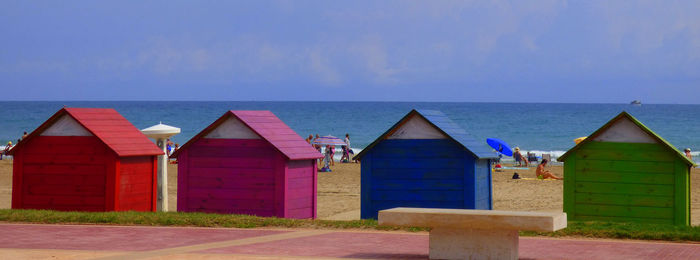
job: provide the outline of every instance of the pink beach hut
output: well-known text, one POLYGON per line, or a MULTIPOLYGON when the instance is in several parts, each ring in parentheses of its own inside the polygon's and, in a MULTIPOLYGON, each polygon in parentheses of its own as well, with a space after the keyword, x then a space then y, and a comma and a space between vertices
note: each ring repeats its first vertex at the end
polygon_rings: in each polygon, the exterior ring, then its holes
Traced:
POLYGON ((287 218, 316 218, 317 165, 315 160, 323 156, 272 113, 268 111, 228 111, 213 123, 195 136, 170 156, 178 160, 178 179, 177 210, 183 212, 206 212, 244 214, 287 218))

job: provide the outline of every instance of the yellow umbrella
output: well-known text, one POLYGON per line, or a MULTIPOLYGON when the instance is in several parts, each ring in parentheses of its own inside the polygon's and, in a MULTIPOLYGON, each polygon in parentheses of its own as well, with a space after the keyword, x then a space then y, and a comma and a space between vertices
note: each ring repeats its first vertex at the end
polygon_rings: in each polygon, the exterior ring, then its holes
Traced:
POLYGON ((579 143, 587 138, 585 135, 584 137, 580 137, 573 140, 575 143, 575 144, 579 144, 579 143))

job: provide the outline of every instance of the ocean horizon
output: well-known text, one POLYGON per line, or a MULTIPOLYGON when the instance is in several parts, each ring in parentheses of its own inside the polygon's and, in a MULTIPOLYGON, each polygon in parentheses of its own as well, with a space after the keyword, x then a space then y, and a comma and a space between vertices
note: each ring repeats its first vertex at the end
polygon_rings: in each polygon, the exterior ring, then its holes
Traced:
POLYGON ((271 110, 303 138, 311 134, 342 136, 350 133, 351 147, 358 152, 372 142, 412 109, 429 109, 441 111, 463 128, 474 138, 485 142, 486 138, 498 138, 505 141, 512 147, 538 154, 549 153, 555 158, 574 146, 573 139, 590 134, 622 111, 627 111, 678 149, 691 148, 696 158, 700 153, 700 122, 694 119, 700 118, 700 105, 682 104, 644 104, 640 106, 625 104, 597 103, 496 103, 474 102, 402 102, 380 101, 347 101, 329 102, 307 101, 2 101, 0 105, 4 109, 0 116, 0 144, 4 145, 9 141, 16 142, 24 131, 31 132, 62 107, 81 107, 114 108, 141 130, 159 122, 181 128, 182 132, 171 139, 181 145, 206 127, 228 110, 271 110))

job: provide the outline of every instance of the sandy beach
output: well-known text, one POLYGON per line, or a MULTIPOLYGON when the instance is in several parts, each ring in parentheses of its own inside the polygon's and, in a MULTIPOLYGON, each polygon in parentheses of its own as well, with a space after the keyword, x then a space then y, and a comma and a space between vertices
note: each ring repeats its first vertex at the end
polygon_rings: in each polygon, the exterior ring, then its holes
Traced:
MULTIPOLYGON (((501 210, 540 211, 562 211, 563 182, 554 180, 535 180, 535 169, 531 167, 527 170, 504 170, 493 173, 493 183, 494 209, 501 210), (513 181, 512 176, 515 171, 524 179, 513 181)), ((360 164, 352 163, 336 163, 332 172, 320 172, 318 180, 318 215, 321 219, 344 220, 360 219, 360 164)), ((0 164, 0 208, 11 208, 12 161, 2 160, 0 164)), ((691 174, 691 216, 693 225, 700 225, 700 169, 694 168, 691 174)), ((169 168, 169 207, 171 211, 176 211, 177 183, 177 165, 171 164, 169 168)), ((549 170, 558 176, 562 176, 562 166, 548 166, 549 170)))

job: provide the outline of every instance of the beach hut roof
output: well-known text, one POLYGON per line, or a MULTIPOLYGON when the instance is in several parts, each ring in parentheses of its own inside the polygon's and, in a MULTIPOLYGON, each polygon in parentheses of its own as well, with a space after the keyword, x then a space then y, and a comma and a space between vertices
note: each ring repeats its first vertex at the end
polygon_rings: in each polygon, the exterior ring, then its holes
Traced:
POLYGON ((66 124, 69 128, 76 123, 83 128, 75 127, 69 130, 77 134, 58 134, 67 136, 76 135, 94 135, 112 150, 120 157, 130 156, 160 155, 164 152, 160 149, 132 124, 114 109, 100 108, 62 108, 29 135, 18 143, 10 152, 12 154, 17 147, 21 147, 29 140, 46 132, 57 131, 54 125, 58 123, 66 124))
POLYGON ((468 134, 465 130, 460 127, 449 118, 441 112, 436 110, 418 110, 414 109, 405 116, 390 128, 383 134, 364 149, 360 153, 353 158, 357 159, 361 159, 366 152, 370 150, 381 141, 388 138, 390 136, 403 125, 415 116, 418 116, 426 121, 439 132, 458 144, 471 153, 476 159, 494 159, 498 158, 496 153, 486 146, 483 142, 479 142, 468 134))
POLYGON ((171 156, 173 158, 179 156, 179 151, 185 149, 201 138, 203 138, 223 124, 232 117, 238 120, 263 139, 269 143, 290 160, 315 159, 323 157, 320 153, 270 111, 234 111, 232 110, 227 112, 214 122, 192 138, 179 149, 174 152, 171 156))
POLYGON ((574 151, 587 144, 587 143, 595 141, 596 137, 600 136, 606 132, 620 120, 627 119, 635 125, 652 139, 661 144, 671 153, 675 155, 689 166, 695 166, 694 162, 686 157, 678 150, 674 146, 658 135, 639 121, 634 117, 625 111, 623 111, 615 117, 602 126, 602 127, 595 131, 585 139, 576 145, 561 156, 556 160, 563 162, 574 151))

